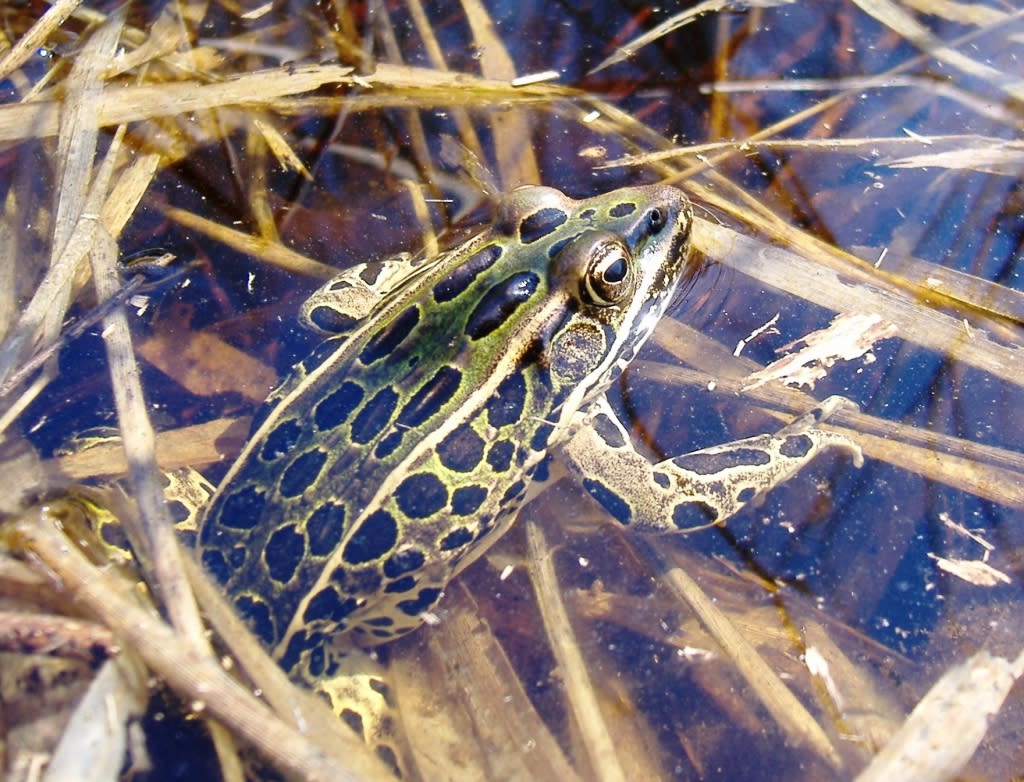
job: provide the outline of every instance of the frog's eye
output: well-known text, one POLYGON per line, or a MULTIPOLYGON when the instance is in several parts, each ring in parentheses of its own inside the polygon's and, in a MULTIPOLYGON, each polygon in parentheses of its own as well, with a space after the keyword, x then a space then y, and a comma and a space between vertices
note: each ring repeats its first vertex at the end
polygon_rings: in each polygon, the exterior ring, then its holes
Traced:
POLYGON ((626 246, 618 239, 606 239, 593 245, 590 262, 584 274, 581 290, 584 299, 597 306, 608 306, 619 304, 629 295, 633 288, 632 271, 633 266, 631 254, 626 246))

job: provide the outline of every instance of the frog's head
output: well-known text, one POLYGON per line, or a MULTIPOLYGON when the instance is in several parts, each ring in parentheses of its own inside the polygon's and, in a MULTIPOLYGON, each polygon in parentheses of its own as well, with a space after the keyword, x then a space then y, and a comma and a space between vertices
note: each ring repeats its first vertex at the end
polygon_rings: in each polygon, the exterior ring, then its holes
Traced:
POLYGON ((566 403, 575 407, 602 391, 629 363, 650 335, 682 282, 696 270, 689 260, 689 241, 693 210, 687 197, 674 187, 654 186, 621 190, 573 204, 571 211, 546 252, 550 259, 549 282, 551 293, 562 292, 569 303, 567 317, 553 337, 548 352, 550 366, 558 379, 579 388, 566 403))

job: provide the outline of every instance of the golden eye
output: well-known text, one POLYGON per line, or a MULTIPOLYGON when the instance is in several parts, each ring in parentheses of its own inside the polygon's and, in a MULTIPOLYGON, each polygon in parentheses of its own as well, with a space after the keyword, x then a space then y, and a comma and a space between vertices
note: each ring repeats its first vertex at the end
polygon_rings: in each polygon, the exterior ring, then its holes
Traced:
POLYGON ((632 260, 627 247, 620 240, 605 240, 595 245, 592 251, 591 260, 583 279, 583 293, 590 302, 599 306, 609 306, 619 303, 628 296, 633 287, 631 278, 632 260))

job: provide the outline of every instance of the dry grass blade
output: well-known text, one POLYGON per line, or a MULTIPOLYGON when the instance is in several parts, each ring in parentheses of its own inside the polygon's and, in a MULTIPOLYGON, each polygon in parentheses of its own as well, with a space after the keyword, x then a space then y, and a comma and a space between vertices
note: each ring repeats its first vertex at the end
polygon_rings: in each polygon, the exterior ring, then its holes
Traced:
POLYGON ((142 358, 175 379, 191 392, 201 396, 208 396, 228 392, 236 392, 255 402, 262 402, 278 380, 276 373, 262 362, 208 332, 196 332, 183 346, 180 339, 170 334, 159 332, 138 343, 137 350, 142 358))
POLYGON ((720 646, 724 654, 737 668, 758 698, 790 740, 799 745, 806 745, 830 765, 837 769, 842 767, 842 761, 824 730, 761 657, 730 620, 707 596, 695 581, 681 568, 668 566, 652 544, 642 538, 635 543, 651 561, 662 566, 665 571, 664 582, 678 598, 693 610, 701 623, 720 646))
MULTIPOLYGON (((947 485, 1010 507, 1024 508, 1024 460, 1019 453, 983 446, 964 440, 878 419, 868 420, 859 417, 864 414, 852 414, 849 424, 851 428, 840 430, 852 434, 865 453, 873 457, 947 485), (883 431, 884 435, 868 434, 865 430, 872 425, 883 431), (1012 462, 1010 468, 999 466, 1000 462, 1012 462)), ((839 414, 836 422, 844 421, 845 415, 839 414)))
MULTIPOLYGON (((353 69, 337 66, 308 66, 295 69, 276 69, 241 75, 216 84, 187 81, 168 84, 112 87, 107 89, 95 119, 97 126, 102 127, 164 116, 173 116, 232 105, 265 106, 280 97, 291 96, 314 90, 327 83, 353 83, 349 77, 353 69)), ((53 135, 57 132, 61 102, 41 100, 30 103, 0 107, 0 140, 12 140, 53 135)))
MULTIPOLYGON (((530 142, 531 134, 524 117, 518 113, 503 112, 490 115, 503 189, 510 189, 525 184, 538 183, 540 179, 537 161, 530 142)), ((512 83, 516 76, 515 66, 494 26, 486 9, 478 0, 461 0, 473 33, 474 40, 482 53, 480 65, 484 77, 512 83)))
MULTIPOLYGON (((104 338, 106 344, 116 405, 132 489, 140 510, 141 528, 127 530, 144 565, 151 563, 155 580, 154 587, 169 611, 173 623, 198 650, 207 648, 202 624, 185 578, 179 552, 174 538, 173 523, 156 476, 155 437, 146 409, 146 404, 127 320, 123 310, 118 308, 105 319, 104 338)), ((96 287, 101 300, 115 295, 120 285, 116 269, 117 245, 110 236, 103 233, 90 254, 96 287)))
MULTIPOLYGON (((411 101, 423 106, 457 104, 461 102, 491 106, 495 100, 530 103, 574 95, 573 89, 538 83, 516 87, 511 82, 403 66, 380 64, 373 75, 355 76, 350 68, 331 65, 315 65, 263 70, 232 77, 216 84, 186 81, 157 85, 111 87, 106 90, 96 121, 102 127, 233 106, 259 108, 277 108, 291 113, 299 107, 282 101, 331 84, 374 89, 371 95, 351 100, 352 106, 408 106, 411 101)), ((11 141, 57 134, 61 103, 57 101, 40 100, 35 102, 0 107, 0 141, 11 141)))
MULTIPOLYGON (((605 169, 621 166, 647 166, 662 161, 684 159, 696 160, 709 153, 748 154, 760 150, 780 151, 803 150, 819 150, 824 153, 875 154, 884 151, 896 152, 907 147, 932 149, 936 146, 950 146, 950 152, 961 151, 975 147, 979 148, 1008 146, 1015 149, 1019 144, 976 134, 885 136, 822 139, 810 138, 763 137, 759 134, 757 138, 738 140, 725 140, 679 146, 669 149, 628 155, 603 162, 596 168, 605 169)), ((789 81, 775 85, 779 88, 792 88, 793 82, 789 81)), ((815 89, 823 89, 835 82, 815 84, 815 89)), ((872 84, 860 84, 860 88, 867 89, 872 84)), ((894 164, 883 160, 883 164, 894 164)))
MULTIPOLYGON (((966 89, 950 83, 939 82, 919 76, 892 76, 853 77, 826 79, 750 80, 733 80, 725 82, 718 82, 707 88, 707 92, 716 94, 759 93, 836 92, 836 97, 850 98, 852 93, 876 92, 897 90, 930 94, 938 98, 946 98, 981 116, 1009 126, 1016 124, 1017 115, 1012 108, 995 104, 966 89)), ((859 143, 857 139, 830 139, 827 143, 836 141, 839 148, 859 143)), ((827 110, 828 105, 815 104, 806 110, 816 115, 827 110)), ((761 137, 763 130, 756 135, 761 137)))
MULTIPOLYGON (((427 138, 427 134, 419 115, 416 111, 411 109, 404 114, 408 130, 412 155, 418 168, 427 182, 435 181, 435 168, 427 138)), ((382 40, 387 57, 392 63, 402 63, 402 51, 393 27, 385 9, 381 7, 378 13, 374 15, 378 37, 382 40)))
POLYGON ((479 617, 479 608, 471 590, 456 581, 445 597, 445 620, 431 631, 427 649, 418 649, 416 654, 399 654, 391 660, 388 672, 401 694, 399 702, 403 726, 410 741, 422 779, 467 782, 482 779, 528 779, 540 782, 580 782, 580 777, 569 762, 556 739, 530 701, 519 675, 486 621, 479 617))
POLYGON ((866 751, 858 756, 866 761, 869 755, 885 742, 902 720, 903 711, 893 694, 879 679, 872 667, 863 665, 863 655, 846 653, 840 646, 843 628, 817 621, 828 622, 828 616, 815 616, 810 622, 798 617, 803 653, 800 661, 808 674, 814 677, 821 686, 815 688, 819 702, 827 704, 827 709, 835 715, 836 728, 842 733, 844 738, 862 744, 866 751))
POLYGON ((884 314, 885 319, 895 325, 901 338, 987 371, 1011 383, 1024 385, 1024 378, 1019 371, 1024 354, 1020 348, 1003 345, 991 339, 982 331, 968 328, 964 322, 936 309, 922 307, 919 302, 895 291, 886 290, 867 284, 852 285, 847 277, 786 250, 770 246, 707 221, 698 220, 693 231, 694 248, 713 258, 780 290, 792 291, 823 307, 839 312, 844 311, 855 301, 858 311, 884 314))
MULTIPOLYGON (((795 227, 767 209, 758 200, 712 172, 713 186, 691 184, 691 188, 709 204, 762 232, 785 247, 792 248, 805 258, 813 258, 819 266, 834 269, 849 280, 850 288, 861 282, 867 295, 878 289, 881 295, 902 303, 903 320, 911 320, 907 313, 920 312, 924 321, 950 307, 980 319, 990 315, 1019 320, 1024 313, 1024 295, 1010 288, 950 269, 906 257, 894 258, 884 263, 887 253, 883 252, 874 264, 823 241, 795 227)), ((787 272, 780 274, 774 285, 795 285, 778 289, 805 294, 807 279, 802 282, 787 272)), ((745 256, 715 255, 717 261, 745 272, 745 256)), ((835 290, 830 290, 829 303, 809 298, 822 306, 839 311, 835 290)), ((749 239, 736 245, 745 250, 758 240, 749 239)), ((710 245, 717 252, 725 252, 731 244, 710 245)), ((984 327, 997 328, 1000 324, 982 320, 984 327)), ((699 234, 694 236, 698 247, 703 239, 699 234)), ((961 322, 967 331, 971 326, 965 320, 961 322)), ((968 330, 966 334, 973 340, 975 334, 968 330)), ((718 226, 719 233, 729 231, 718 226)))
MULTIPOLYGON (((162 60, 166 63, 179 63, 183 70, 190 71, 199 70, 199 58, 194 49, 188 48, 189 34, 183 22, 188 13, 188 4, 180 3, 165 8, 147 31, 131 29, 126 31, 126 44, 129 40, 136 47, 121 53, 109 75, 112 76, 130 72, 147 64, 162 60), (180 49, 186 49, 180 58, 174 54, 180 49)), ((212 66, 216 64, 212 62, 205 65, 212 66)))
POLYGON ((188 211, 172 207, 165 207, 167 216, 188 227, 204 233, 226 245, 252 256, 281 269, 316 279, 327 280, 337 274, 337 269, 304 256, 276 242, 236 230, 188 211))
POLYGON ((87 197, 99 132, 96 118, 103 103, 104 75, 113 58, 123 25, 123 17, 116 13, 89 38, 67 80, 67 93, 62 113, 57 152, 57 159, 61 165, 52 249, 53 255, 52 262, 58 258, 83 213, 87 197))
POLYGON ((16 199, 10 196, 4 200, 4 206, 0 219, 0 339, 5 339, 11 326, 15 322, 18 312, 16 290, 19 238, 15 227, 18 222, 16 199))
POLYGON ((673 16, 627 44, 620 46, 616 52, 590 70, 591 75, 608 67, 632 57, 642 48, 678 29, 697 20, 701 15, 722 11, 740 11, 752 8, 768 8, 791 3, 795 0, 704 0, 695 6, 673 16))
POLYGON ((968 169, 1002 175, 1018 177, 1024 172, 1024 143, 1015 141, 990 141, 989 143, 927 154, 920 154, 893 159, 884 162, 894 168, 931 168, 968 169))
POLYGON ((43 782, 79 782, 84 779, 93 782, 117 782, 130 741, 128 733, 129 725, 144 716, 148 697, 144 672, 137 663, 126 655, 116 660, 108 660, 100 669, 75 711, 47 767, 43 782))
MULTIPOLYGON (((433 67, 442 71, 448 70, 442 49, 438 42, 423 6, 420 0, 409 0, 407 7, 414 24, 433 67)), ((483 148, 478 135, 468 115, 464 110, 456 108, 453 112, 453 117, 458 128, 460 141, 478 161, 484 158, 483 148)))
POLYGON ((130 167, 120 172, 100 213, 101 222, 112 237, 119 236, 147 192, 160 165, 161 159, 160 155, 154 153, 136 157, 130 167))
MULTIPOLYGON (((241 449, 248 431, 250 418, 236 419, 220 419, 207 423, 158 433, 156 440, 157 461, 161 469, 170 470, 186 467, 202 467, 222 461, 224 450, 236 452, 241 449)), ((77 481, 93 478, 113 478, 124 475, 128 468, 123 446, 117 442, 97 446, 65 456, 43 465, 43 469, 49 474, 77 481)))
POLYGON ((367 769, 353 771, 276 718, 228 675, 214 658, 183 644, 174 631, 124 594, 124 584, 93 566, 54 528, 55 520, 42 510, 38 519, 24 519, 10 523, 6 531, 8 542, 20 550, 33 552, 56 576, 55 586, 88 610, 135 650, 148 666, 188 700, 231 726, 265 757, 278 763, 281 769, 311 781, 357 780, 367 769))
MULTIPOLYGON (((981 277, 907 256, 891 257, 883 250, 875 264, 876 268, 887 270, 886 279, 897 277, 905 282, 900 288, 918 294, 923 303, 930 302, 937 293, 941 298, 936 304, 944 300, 954 302, 973 319, 980 315, 986 318, 981 322, 985 328, 992 328, 994 332, 1002 326, 998 321, 1003 319, 1013 325, 1024 324, 1024 293, 1002 284, 992 282, 981 277)), ((1000 337, 1007 338, 1007 333, 1000 333, 1000 337)))
POLYGON ((95 238, 97 213, 106 196, 113 158, 109 157, 106 171, 97 175, 90 188, 99 127, 96 121, 102 101, 102 74, 112 59, 123 22, 116 16, 97 31, 88 42, 68 79, 68 93, 59 128, 58 159, 61 169, 49 270, 0 353, 0 378, 6 379, 18 364, 39 342, 52 342, 58 333, 73 292, 74 280, 95 238))
POLYGON ((313 180, 312 175, 279 130, 263 120, 257 118, 253 120, 254 128, 259 131, 268 147, 278 161, 284 168, 295 171, 308 180, 313 180))
POLYGON ((979 652, 965 662, 950 669, 917 705, 907 720, 865 770, 856 778, 858 782, 881 782, 885 780, 912 779, 922 782, 939 782, 956 779, 988 732, 990 724, 1013 686, 1024 671, 1024 653, 1012 662, 984 652, 979 652))
POLYGON ((564 606, 558 598, 562 591, 553 568, 552 554, 538 525, 527 523, 527 537, 530 557, 529 568, 544 622, 546 632, 565 684, 567 698, 581 736, 582 743, 589 760, 591 772, 600 782, 618 782, 627 778, 617 754, 616 747, 607 725, 603 720, 579 645, 576 641, 564 606))
POLYGON ((984 79, 997 88, 1004 91, 1018 100, 1024 99, 1024 81, 1010 78, 1003 72, 973 60, 950 47, 934 36, 901 8, 888 0, 853 0, 860 8, 896 32, 923 51, 963 71, 964 73, 984 79))
POLYGON ((997 24, 1008 20, 1008 14, 977 2, 958 2, 954 0, 903 0, 903 4, 920 12, 932 15, 962 24, 987 25, 997 24))
POLYGON ((75 9, 81 4, 82 0, 56 0, 27 33, 22 36, 0 59, 0 79, 5 78, 22 65, 25 61, 31 57, 34 51, 41 47, 54 32, 59 29, 75 9))

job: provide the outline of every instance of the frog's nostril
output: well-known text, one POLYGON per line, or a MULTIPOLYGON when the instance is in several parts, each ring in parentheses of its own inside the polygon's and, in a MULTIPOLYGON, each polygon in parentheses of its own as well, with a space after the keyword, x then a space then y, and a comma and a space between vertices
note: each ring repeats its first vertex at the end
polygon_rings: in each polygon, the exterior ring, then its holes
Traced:
POLYGON ((664 214, 660 208, 652 208, 648 213, 647 218, 649 229, 653 232, 657 232, 664 224, 664 214))

